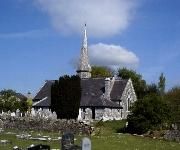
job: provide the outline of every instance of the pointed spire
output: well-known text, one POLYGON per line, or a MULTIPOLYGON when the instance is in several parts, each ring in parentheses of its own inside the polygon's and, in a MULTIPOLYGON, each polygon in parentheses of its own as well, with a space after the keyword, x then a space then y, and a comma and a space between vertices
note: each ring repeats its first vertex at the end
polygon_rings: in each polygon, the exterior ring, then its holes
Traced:
POLYGON ((84 36, 83 43, 83 47, 87 49, 87 33, 86 28, 86 24, 85 22, 84 31, 84 36))
POLYGON ((81 49, 81 53, 80 60, 77 72, 81 79, 82 78, 90 78, 91 76, 91 67, 89 63, 88 53, 88 49, 87 36, 86 25, 85 23, 84 30, 84 34, 83 41, 81 49))

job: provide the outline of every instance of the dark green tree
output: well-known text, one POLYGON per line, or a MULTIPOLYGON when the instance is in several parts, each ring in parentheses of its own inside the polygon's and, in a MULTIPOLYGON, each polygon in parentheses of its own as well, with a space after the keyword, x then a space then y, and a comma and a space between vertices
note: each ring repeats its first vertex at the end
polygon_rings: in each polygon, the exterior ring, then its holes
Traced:
POLYGON ((150 94, 152 95, 145 96, 144 99, 138 100, 135 102, 131 109, 131 111, 132 111, 130 115, 129 114, 127 120, 128 122, 127 131, 131 133, 135 133, 140 134, 146 133, 148 130, 161 129, 165 127, 169 123, 169 119, 171 115, 171 112, 169 107, 161 98, 161 97, 155 94, 150 94))
POLYGON ((103 66, 92 66, 92 69, 91 74, 92 78, 107 77, 112 77, 113 75, 113 70, 111 68, 103 66))
POLYGON ((138 99, 142 99, 145 96, 147 88, 146 83, 146 81, 142 79, 142 76, 135 71, 134 70, 130 70, 126 68, 119 68, 118 71, 118 76, 122 78, 123 79, 127 79, 131 78, 131 79, 133 83, 134 88, 138 99))
POLYGON ((59 85, 59 81, 57 80, 55 80, 55 81, 51 88, 51 110, 56 112, 58 115, 60 113, 61 107, 62 106, 60 98, 59 87, 60 89, 59 85))
POLYGON ((77 76, 70 76, 66 75, 64 76, 59 78, 59 80, 55 82, 52 86, 51 91, 51 109, 57 113, 58 118, 72 119, 76 119, 78 116, 80 104, 81 94, 81 87, 80 78, 77 76))
POLYGON ((1 91, 0 90, 0 95, 4 97, 5 98, 7 98, 11 96, 15 96, 16 95, 16 91, 15 91, 11 89, 5 89, 1 91))
POLYGON ((157 85, 154 83, 151 84, 147 84, 146 93, 146 95, 151 94, 157 94, 158 96, 159 92, 157 85))
POLYGON ((171 109, 172 114, 171 119, 172 123, 178 123, 180 129, 180 86, 176 86, 178 87, 174 87, 167 92, 164 97, 165 101, 167 102, 171 109))
POLYGON ((165 81, 166 81, 165 77, 163 73, 162 72, 159 78, 158 87, 160 95, 163 96, 165 92, 165 81))

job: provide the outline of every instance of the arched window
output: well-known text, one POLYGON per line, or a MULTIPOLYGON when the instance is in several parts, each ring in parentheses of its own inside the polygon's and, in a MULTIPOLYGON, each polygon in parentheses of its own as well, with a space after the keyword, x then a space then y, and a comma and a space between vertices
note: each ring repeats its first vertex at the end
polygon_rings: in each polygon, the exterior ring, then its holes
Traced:
POLYGON ((128 97, 127 100, 127 111, 129 111, 131 103, 130 102, 130 97, 128 97))

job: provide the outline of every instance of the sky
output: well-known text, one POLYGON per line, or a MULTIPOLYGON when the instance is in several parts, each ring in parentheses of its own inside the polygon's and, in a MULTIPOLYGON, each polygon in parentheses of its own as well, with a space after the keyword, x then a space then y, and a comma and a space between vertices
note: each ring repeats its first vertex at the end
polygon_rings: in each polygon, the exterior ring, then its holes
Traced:
POLYGON ((61 76, 67 74, 71 75, 76 73, 76 66, 82 44, 84 23, 87 23, 88 44, 90 61, 91 65, 100 65, 109 66, 114 68, 125 67, 135 70, 142 75, 145 80, 149 83, 157 83, 161 73, 164 73, 166 80, 166 90, 180 84, 180 0, 85 0, 8 0, 0 0, 0 89, 12 89, 25 94, 29 91, 34 95, 38 92, 46 80, 57 79, 61 76))

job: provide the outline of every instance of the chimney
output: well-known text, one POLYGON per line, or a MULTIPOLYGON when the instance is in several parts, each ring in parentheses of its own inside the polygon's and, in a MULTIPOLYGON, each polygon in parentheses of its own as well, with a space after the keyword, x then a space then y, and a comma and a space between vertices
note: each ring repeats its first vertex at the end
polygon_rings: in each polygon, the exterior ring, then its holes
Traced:
POLYGON ((110 96, 113 85, 114 85, 115 77, 111 78, 113 79, 109 78, 105 78, 105 89, 104 98, 108 100, 110 100, 110 96))
POLYGON ((110 100, 111 84, 111 79, 109 78, 105 78, 105 90, 104 97, 109 100, 110 100))

